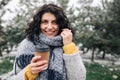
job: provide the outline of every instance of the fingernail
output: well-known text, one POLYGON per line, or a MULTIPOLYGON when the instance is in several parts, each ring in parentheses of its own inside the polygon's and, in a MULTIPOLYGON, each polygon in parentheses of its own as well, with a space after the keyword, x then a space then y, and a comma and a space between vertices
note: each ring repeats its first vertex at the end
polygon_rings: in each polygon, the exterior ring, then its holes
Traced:
POLYGON ((41 56, 38 56, 38 58, 41 58, 41 56))
POLYGON ((42 69, 45 70, 49 67, 45 67, 45 68, 42 69))

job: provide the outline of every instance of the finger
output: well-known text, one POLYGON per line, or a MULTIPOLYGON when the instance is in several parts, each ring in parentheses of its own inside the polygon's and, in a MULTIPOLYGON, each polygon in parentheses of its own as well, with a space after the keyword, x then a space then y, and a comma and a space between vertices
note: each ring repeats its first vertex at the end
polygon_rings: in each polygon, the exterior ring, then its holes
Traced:
POLYGON ((63 30, 62 33, 66 34, 67 33, 72 33, 71 30, 63 30))
POLYGON ((67 28, 65 28, 61 30, 65 31, 71 31, 71 30, 67 28))
POLYGON ((36 56, 32 58, 31 63, 35 63, 36 61, 40 60, 41 56, 36 56))
POLYGON ((31 63, 30 67, 31 66, 32 67, 36 67, 46 64, 48 64, 48 61, 46 60, 42 61, 36 62, 35 63, 31 63))
POLYGON ((41 71, 47 69, 48 65, 49 64, 47 64, 37 67, 32 68, 32 71, 41 71))
POLYGON ((64 31, 63 30, 62 35, 67 37, 68 36, 72 36, 72 32, 70 31, 64 31))
POLYGON ((65 36, 65 35, 66 34, 62 33, 60 34, 63 39, 65 36))
POLYGON ((43 65, 39 67, 37 67, 31 68, 33 74, 36 74, 42 71, 47 69, 48 68, 48 64, 44 64, 46 65, 43 65))
POLYGON ((62 31, 61 34, 64 35, 65 33, 65 31, 62 31))

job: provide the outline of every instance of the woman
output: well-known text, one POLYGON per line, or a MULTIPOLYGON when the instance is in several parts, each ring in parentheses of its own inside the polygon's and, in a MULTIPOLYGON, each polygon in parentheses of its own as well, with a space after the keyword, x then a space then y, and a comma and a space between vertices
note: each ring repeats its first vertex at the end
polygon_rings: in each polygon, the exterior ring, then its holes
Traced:
POLYGON ((70 26, 69 20, 68 19, 63 11, 63 9, 62 8, 57 6, 58 5, 50 4, 46 4, 39 8, 39 9, 34 16, 32 21, 29 24, 29 26, 27 30, 26 31, 26 39, 23 40, 20 44, 18 48, 18 53, 17 53, 14 65, 15 79, 16 80, 85 80, 86 76, 86 70, 82 61, 78 50, 74 42, 73 41, 73 32, 70 26), (42 44, 46 45, 50 47, 50 54, 49 61, 45 60, 41 61, 37 61, 40 60, 41 56, 34 56, 34 52, 36 44, 37 45, 42 45, 42 44))

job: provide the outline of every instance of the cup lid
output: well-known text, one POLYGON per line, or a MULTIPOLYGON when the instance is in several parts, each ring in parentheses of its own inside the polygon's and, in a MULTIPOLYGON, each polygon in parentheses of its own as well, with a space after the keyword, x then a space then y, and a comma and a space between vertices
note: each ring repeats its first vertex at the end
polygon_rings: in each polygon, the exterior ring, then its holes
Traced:
POLYGON ((45 45, 42 44, 38 44, 40 45, 35 45, 35 52, 46 52, 50 51, 50 50, 49 46, 44 44, 45 45))

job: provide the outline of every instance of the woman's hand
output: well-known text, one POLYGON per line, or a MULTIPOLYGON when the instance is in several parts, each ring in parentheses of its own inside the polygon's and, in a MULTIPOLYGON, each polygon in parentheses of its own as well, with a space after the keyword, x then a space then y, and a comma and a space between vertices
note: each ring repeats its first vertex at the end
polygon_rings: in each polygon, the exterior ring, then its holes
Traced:
POLYGON ((73 38, 73 34, 72 34, 71 30, 70 30, 66 28, 65 30, 64 28, 60 35, 62 36, 63 40, 63 44, 65 45, 71 43, 73 38))
POLYGON ((46 60, 40 61, 41 56, 36 56, 32 58, 30 65, 30 67, 32 74, 37 74, 46 69, 47 69, 48 65, 48 61, 46 60))

